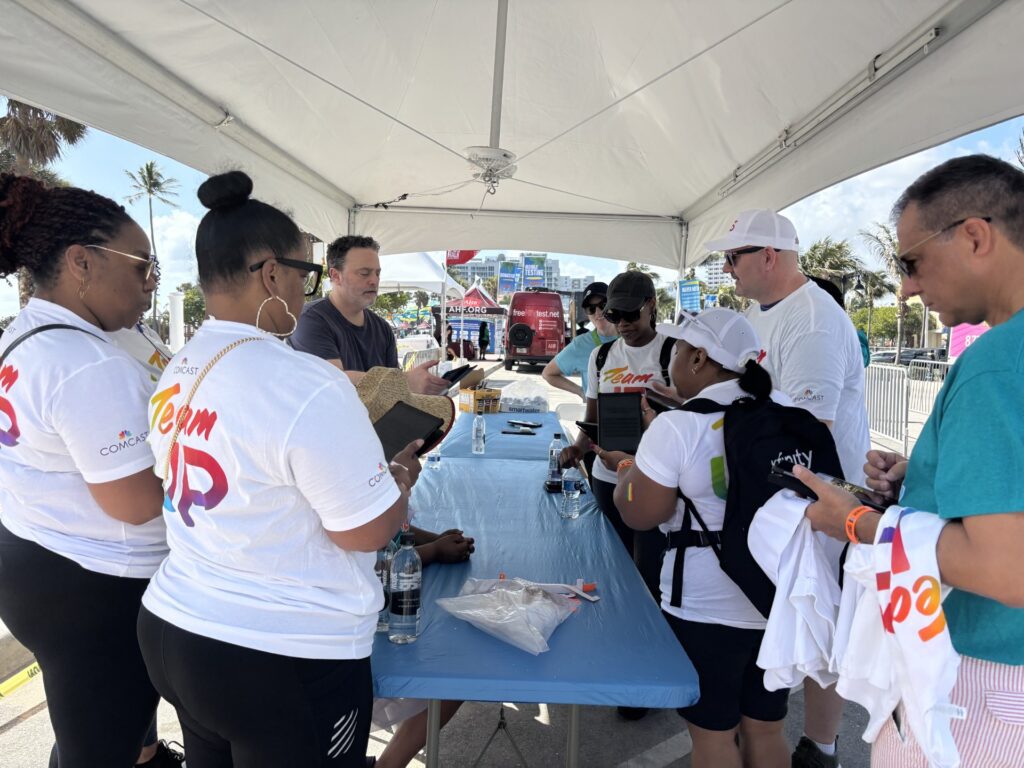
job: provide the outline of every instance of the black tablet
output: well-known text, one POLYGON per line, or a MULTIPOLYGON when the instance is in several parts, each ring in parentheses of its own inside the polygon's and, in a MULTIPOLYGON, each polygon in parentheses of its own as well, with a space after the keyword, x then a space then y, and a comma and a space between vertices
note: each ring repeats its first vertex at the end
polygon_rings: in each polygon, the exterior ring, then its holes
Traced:
POLYGON ((421 455, 427 451, 443 437, 442 428, 444 422, 439 418, 418 409, 400 400, 373 425, 383 447, 385 458, 389 462, 413 440, 424 439, 424 445, 416 454, 421 455))
POLYGON ((635 454, 639 445, 643 430, 641 392, 630 392, 626 393, 598 393, 598 437, 597 442, 601 449, 607 451, 623 451, 630 454, 635 454))
POLYGON ((657 413, 661 413, 670 410, 675 410, 681 408, 681 403, 668 397, 662 395, 652 390, 648 389, 647 393, 644 393, 648 403, 653 410, 657 413))

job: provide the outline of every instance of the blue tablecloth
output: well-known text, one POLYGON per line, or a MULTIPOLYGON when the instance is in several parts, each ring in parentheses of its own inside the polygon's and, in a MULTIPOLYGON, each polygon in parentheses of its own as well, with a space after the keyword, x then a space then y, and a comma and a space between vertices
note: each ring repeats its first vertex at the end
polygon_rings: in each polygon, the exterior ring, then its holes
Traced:
MULTIPOLYGON (((376 695, 419 698, 641 706, 664 708, 690 705, 699 697, 696 673, 644 585, 627 553, 589 494, 581 498, 582 513, 577 520, 562 520, 557 513, 561 498, 543 491, 544 461, 503 461, 490 458, 454 458, 446 455, 439 470, 424 469, 413 492, 414 524, 433 531, 457 527, 476 538, 476 553, 468 564, 431 566, 424 570, 422 634, 413 645, 393 646, 382 633, 377 635, 372 658, 376 695), (496 578, 499 573, 541 582, 574 583, 578 577, 598 584, 599 603, 580 602, 579 609, 554 631, 548 652, 534 656, 486 634, 434 605, 436 598, 456 595, 467 577, 496 578)), ((510 441, 535 441, 542 458, 553 429, 534 438, 504 436, 510 441)))
MULTIPOLYGON (((485 458, 547 461, 547 451, 554 434, 562 430, 554 412, 524 414, 504 413, 484 415, 487 428, 485 458), (503 435, 501 430, 513 428, 507 423, 509 419, 539 422, 543 426, 535 429, 536 435, 503 435)), ((473 457, 471 445, 471 428, 474 414, 461 413, 449 434, 441 444, 442 458, 464 458, 473 457)))

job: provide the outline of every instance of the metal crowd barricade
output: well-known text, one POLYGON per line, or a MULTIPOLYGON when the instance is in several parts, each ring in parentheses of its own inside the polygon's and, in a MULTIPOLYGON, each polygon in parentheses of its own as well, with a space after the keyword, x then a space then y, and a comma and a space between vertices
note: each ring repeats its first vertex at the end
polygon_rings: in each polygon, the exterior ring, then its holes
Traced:
POLYGON ((908 371, 909 393, 909 409, 917 415, 922 414, 926 420, 932 409, 936 397, 943 384, 952 364, 948 362, 923 360, 913 360, 910 365, 908 371))
POLYGON ((908 369, 903 366, 888 364, 871 364, 865 371, 865 396, 870 430, 872 439, 891 444, 894 450, 901 450, 905 456, 908 450, 909 392, 908 369))

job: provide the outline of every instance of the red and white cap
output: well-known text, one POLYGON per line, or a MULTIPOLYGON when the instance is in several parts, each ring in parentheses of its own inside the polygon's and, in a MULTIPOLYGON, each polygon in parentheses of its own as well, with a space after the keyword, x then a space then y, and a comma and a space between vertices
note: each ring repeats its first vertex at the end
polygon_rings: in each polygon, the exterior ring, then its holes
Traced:
POLYGON ((767 209, 753 209, 744 211, 737 216, 729 230, 723 237, 705 242, 705 248, 710 252, 731 251, 753 246, 770 247, 782 251, 798 251, 799 243, 796 230, 792 222, 786 217, 767 209))
POLYGON ((679 324, 658 324, 657 332, 669 337, 684 340, 695 348, 703 348, 709 357, 727 369, 742 374, 748 360, 756 360, 761 350, 761 344, 751 323, 741 314, 728 308, 711 308, 696 315, 684 314, 679 324))

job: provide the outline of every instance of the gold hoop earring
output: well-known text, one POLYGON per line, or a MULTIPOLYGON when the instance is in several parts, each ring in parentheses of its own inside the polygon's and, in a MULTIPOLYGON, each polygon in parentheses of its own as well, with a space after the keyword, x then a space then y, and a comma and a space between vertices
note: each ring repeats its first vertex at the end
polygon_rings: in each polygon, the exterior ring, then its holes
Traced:
POLYGON ((266 304, 273 299, 280 301, 285 308, 286 314, 292 319, 293 326, 291 330, 285 333, 280 333, 268 330, 267 332, 279 338, 286 338, 293 334, 297 327, 297 318, 290 311, 286 302, 278 296, 272 295, 267 297, 261 304, 258 309, 255 324, 257 328, 260 328, 260 316, 263 309, 266 304))
POLYGON ((80 287, 78 291, 78 297, 83 300, 89 288, 89 284, 84 278, 81 282, 80 287))

